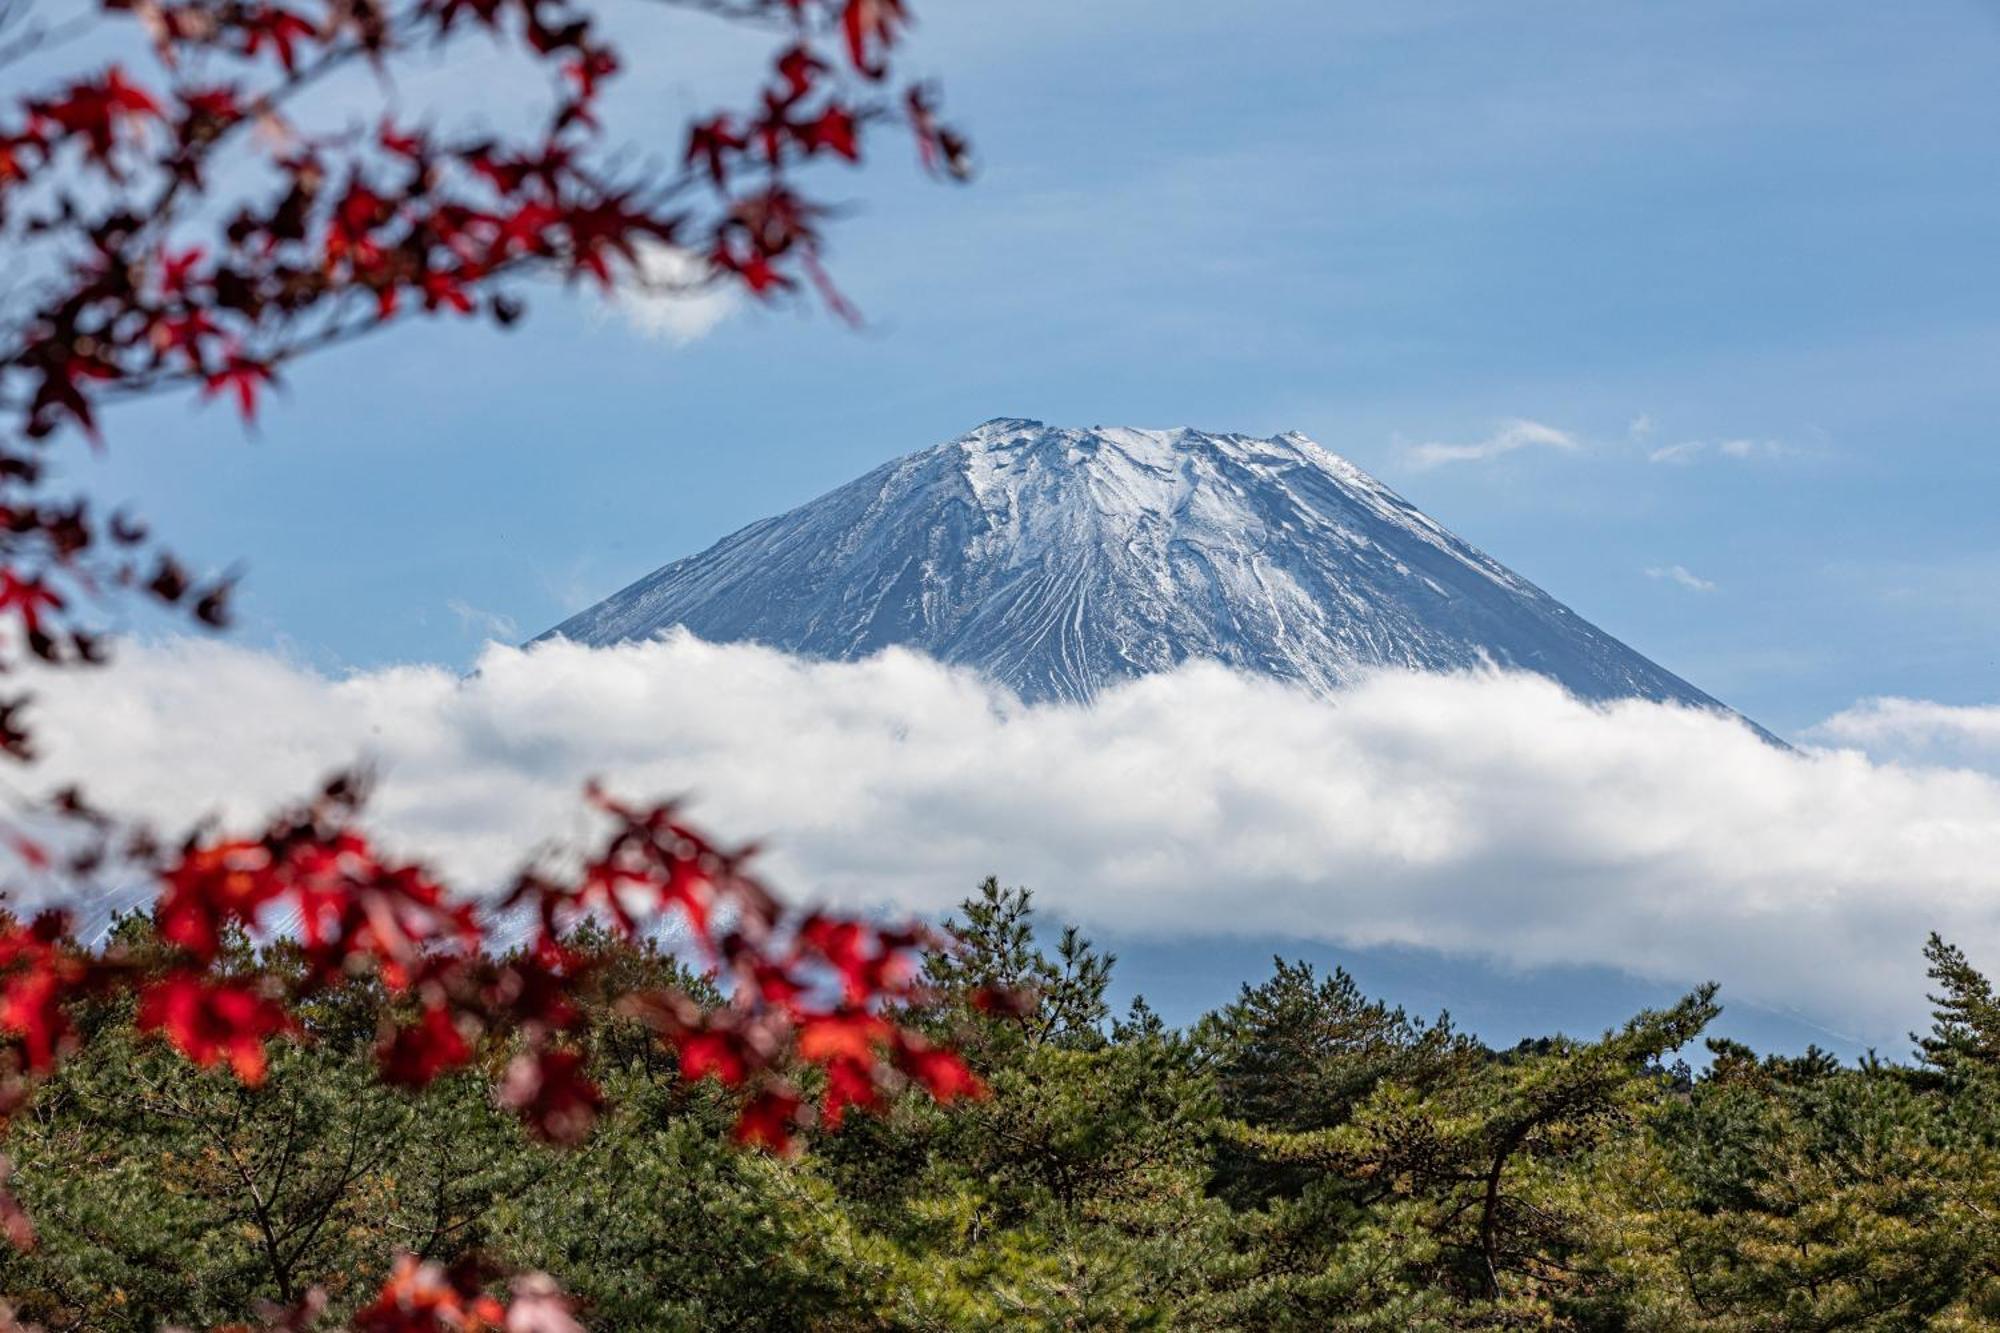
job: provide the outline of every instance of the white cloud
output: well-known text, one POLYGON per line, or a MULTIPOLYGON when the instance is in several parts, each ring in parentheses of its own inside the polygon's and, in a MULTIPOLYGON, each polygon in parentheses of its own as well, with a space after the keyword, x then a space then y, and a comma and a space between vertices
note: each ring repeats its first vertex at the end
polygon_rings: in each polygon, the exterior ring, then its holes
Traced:
POLYGON ((1831 743, 1857 746, 1878 757, 1910 762, 1962 764, 2000 773, 2000 705, 1959 706, 1895 697, 1868 699, 1812 728, 1812 737, 1831 743))
POLYGON ((682 247, 649 241, 638 248, 639 262, 635 276, 619 286, 609 303, 633 328, 650 337, 662 338, 684 347, 702 338, 737 311, 741 299, 733 286, 713 281, 712 268, 704 258, 682 247))
POLYGON ((488 647, 469 677, 432 667, 398 667, 338 678, 246 649, 199 640, 126 647, 107 672, 41 682, 47 781, 82 773, 100 800, 177 823, 219 808, 244 820, 308 788, 323 772, 366 755, 381 765, 377 827, 399 847, 424 850, 463 884, 493 884, 542 837, 575 838, 587 829, 576 791, 593 774, 632 794, 693 793, 693 813, 720 833, 768 840, 773 879, 798 896, 942 912, 988 871, 1035 887, 1052 911, 1130 932, 1288 934, 1362 946, 1403 943, 1516 964, 1599 963, 1681 983, 1712 976, 1742 1000, 1788 1005, 1836 1029, 1890 1043, 1923 1017, 1923 934, 1938 928, 1990 966, 2000 966, 2000 776, 1875 760, 1856 750, 1782 751, 1725 717, 1640 702, 1588 707, 1536 676, 1382 674, 1327 700, 1202 664, 1134 682, 1085 707, 1026 706, 969 675, 898 650, 858 664, 809 664, 770 650, 677 639, 613 649, 488 647))
POLYGON ((1714 443, 1700 440, 1689 440, 1652 449, 1647 456, 1649 462, 1684 465, 1695 462, 1706 456, 1718 456, 1732 460, 1775 459, 1793 456, 1797 451, 1782 441, 1771 439, 1733 438, 1714 443))
POLYGON ((1656 448, 1648 453, 1648 461, 1654 463, 1686 464, 1695 461, 1707 448, 1704 441, 1687 441, 1656 448))
POLYGON ((1428 468, 1454 462, 1484 461, 1529 448, 1543 447, 1574 452, 1583 446, 1573 435, 1556 428, 1525 419, 1514 419, 1506 422, 1486 439, 1468 444, 1422 443, 1406 447, 1405 454, 1413 466, 1428 468))
POLYGON ((1647 576, 1654 579, 1670 581, 1690 590, 1698 592, 1714 592, 1718 585, 1714 582, 1696 575, 1682 565, 1675 564, 1670 566, 1649 568, 1645 570, 1647 576))
POLYGON ((480 634, 487 638, 512 642, 521 638, 518 624, 513 617, 501 613, 488 611, 457 598, 447 600, 447 607, 466 630, 480 634))

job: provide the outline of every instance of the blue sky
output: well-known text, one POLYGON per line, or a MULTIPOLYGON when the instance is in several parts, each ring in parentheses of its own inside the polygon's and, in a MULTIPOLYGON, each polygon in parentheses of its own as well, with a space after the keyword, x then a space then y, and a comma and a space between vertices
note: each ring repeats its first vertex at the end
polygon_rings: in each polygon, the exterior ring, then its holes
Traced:
MULTIPOLYGON (((108 459, 72 465, 105 494, 134 496, 191 558, 247 567, 244 637, 326 668, 469 661, 485 636, 530 635, 643 572, 898 455, 995 417, 1311 433, 1621 638, 1777 730, 1796 729, 1874 693, 1988 703, 2000 644, 2000 450, 2000 4, 1958 0, 1903 6, 1811 0, 1719 0, 1659 6, 1586 0, 1404 4, 930 0, 913 59, 946 79, 952 115, 973 131, 985 170, 969 189, 927 184, 903 161, 826 183, 856 205, 834 236, 834 271, 870 319, 858 334, 815 312, 747 310, 686 346, 552 289, 517 333, 450 325, 402 332, 301 367, 247 443, 228 414, 175 401, 120 410, 108 459), (1500 441, 1512 421, 1539 423, 1541 444, 1428 466, 1423 445, 1500 441)), ((637 32, 616 130, 659 147, 740 70, 741 48, 683 26, 637 32)))

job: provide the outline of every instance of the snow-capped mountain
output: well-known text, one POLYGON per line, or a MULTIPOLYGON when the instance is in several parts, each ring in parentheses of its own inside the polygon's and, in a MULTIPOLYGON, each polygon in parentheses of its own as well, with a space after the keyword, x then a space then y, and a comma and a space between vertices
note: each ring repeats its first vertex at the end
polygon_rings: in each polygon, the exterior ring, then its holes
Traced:
POLYGON ((648 637, 680 624, 708 641, 755 641, 813 657, 851 660, 895 644, 983 670, 1029 699, 1087 699, 1108 683, 1202 657, 1328 690, 1371 668, 1454 669, 1488 664, 1545 673, 1585 699, 1640 697, 1719 709, 1721 704, 1579 617, 1539 589, 1455 536, 1374 478, 1297 432, 1263 439, 1190 430, 1062 429, 1022 419, 994 419, 955 440, 897 459, 793 511, 752 524, 701 553, 666 565, 546 633, 595 646, 648 637))

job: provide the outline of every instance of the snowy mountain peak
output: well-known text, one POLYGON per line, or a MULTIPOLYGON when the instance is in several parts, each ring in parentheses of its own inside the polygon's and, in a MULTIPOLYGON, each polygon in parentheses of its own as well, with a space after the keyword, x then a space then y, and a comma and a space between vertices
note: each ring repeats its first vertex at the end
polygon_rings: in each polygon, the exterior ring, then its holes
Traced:
MULTIPOLYGON (((1140 532, 1215 546, 1221 533, 1244 521, 1268 543, 1267 518, 1279 517, 1281 531, 1304 534, 1327 525, 1328 514, 1307 495, 1315 486, 1336 488, 1348 505, 1461 562, 1481 576, 1513 589, 1528 587, 1503 567, 1480 555, 1358 467, 1296 430, 1266 438, 1174 428, 1093 427, 1087 430, 1052 428, 1031 420, 1002 418, 985 423, 953 443, 963 459, 959 468, 980 508, 1011 532, 1004 518, 1027 506, 1048 518, 1078 519, 1078 508, 1097 515, 1093 528, 1140 532), (1268 516, 1259 511, 1274 503, 1278 512, 1268 516)), ((1335 522, 1335 534, 1355 535, 1335 522)))
POLYGON ((1061 428, 1022 418, 993 418, 954 440, 899 458, 789 513, 755 523, 700 554, 670 563, 548 633, 596 645, 648 637, 680 624, 711 641, 753 640, 819 658, 852 659, 897 643, 985 671, 1030 699, 1087 699, 1106 684, 1199 657, 1329 690, 1372 668, 1449 669, 1493 665, 1539 671, 1586 698, 1646 697, 1717 709, 1717 702, 1604 633, 1440 525, 1366 472, 1295 430, 1266 438, 1177 428, 1061 428))

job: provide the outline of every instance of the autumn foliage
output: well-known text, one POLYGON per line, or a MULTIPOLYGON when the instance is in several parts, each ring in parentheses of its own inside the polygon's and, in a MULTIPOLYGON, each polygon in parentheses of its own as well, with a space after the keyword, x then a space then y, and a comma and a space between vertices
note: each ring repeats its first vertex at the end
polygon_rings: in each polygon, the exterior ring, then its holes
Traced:
POLYGON ((784 1071, 809 1064, 828 1072, 822 1111, 830 1120, 912 1082, 945 1102, 978 1092, 960 1059, 882 1017, 882 1005, 915 999, 916 950, 929 936, 815 913, 793 920, 736 855, 713 844, 664 806, 634 808, 597 793, 592 799, 615 825, 604 846, 565 876, 542 870, 522 875, 498 913, 521 912, 534 925, 528 948, 497 962, 483 913, 415 866, 380 857, 358 827, 358 786, 346 777, 254 838, 197 838, 160 861, 155 929, 174 961, 166 968, 135 968, 121 951, 87 952, 74 946, 63 913, 50 911, 0 932, 0 1010, 16 1071, 11 1097, 27 1095, 21 1079, 49 1071, 75 1039, 64 1004, 124 985, 137 991, 139 1029, 158 1033, 199 1066, 226 1064, 247 1085, 262 1081, 265 1041, 296 1029, 288 1005, 319 988, 366 976, 415 1003, 415 1016, 383 1031, 378 1055, 383 1079, 414 1088, 471 1063, 483 1042, 500 1037, 524 1038, 495 1094, 543 1139, 574 1144, 587 1137, 601 1100, 573 1050, 586 1021, 574 993, 593 983, 603 957, 576 952, 564 941, 587 916, 603 921, 619 940, 634 941, 671 926, 685 926, 732 1001, 714 1009, 675 992, 635 992, 616 1003, 676 1049, 687 1078, 712 1077, 747 1094, 738 1137, 782 1151, 808 1112, 784 1071), (233 974, 222 945, 232 935, 265 935, 289 921, 304 965, 289 994, 265 974, 233 974))
MULTIPOLYGON (((134 518, 49 492, 47 452, 69 440, 102 446, 105 409, 137 396, 185 388, 254 420, 297 358, 420 315, 517 321, 525 282, 541 275, 613 289, 653 281, 649 256, 672 251, 698 284, 736 285, 764 301, 802 292, 855 319, 822 262, 827 206, 805 193, 799 171, 812 162, 858 164, 875 128, 901 126, 926 170, 963 178, 967 144, 940 121, 933 88, 892 79, 892 61, 913 20, 901 0, 684 0, 679 6, 768 30, 775 45, 764 84, 742 106, 697 118, 665 155, 628 154, 606 140, 601 95, 623 67, 596 14, 569 0, 107 0, 89 35, 128 55, 57 76, 65 37, 21 5, 0 5, 0 66, 31 70, 35 91, 0 106, 0 238, 12 282, 0 329, 0 671, 30 655, 54 666, 91 666, 107 653, 94 613, 124 595, 176 609, 210 628, 227 623, 230 578, 198 578, 134 518), (466 134, 385 111, 361 126, 314 95, 350 70, 383 108, 399 62, 473 41, 509 50, 538 72, 544 104, 525 131, 466 134)), ((0 924, 0 1110, 12 1115, 79 1040, 72 1010, 85 997, 132 993, 139 1028, 253 1086, 265 1078, 268 1041, 303 1038, 294 1007, 312 993, 368 977, 406 1005, 378 1042, 380 1077, 411 1089, 506 1050, 494 1097, 552 1144, 583 1142, 604 1103, 578 1052, 587 1024, 576 994, 605 980, 564 940, 587 917, 627 940, 685 930, 727 998, 719 1007, 668 991, 625 994, 615 1004, 675 1050, 687 1079, 712 1078, 740 1094, 739 1141, 779 1151, 815 1116, 830 1122, 913 1084, 945 1102, 981 1092, 960 1059, 887 1016, 913 995, 922 933, 789 909, 748 869, 746 854, 714 842, 669 807, 589 795, 611 830, 595 852, 522 874, 502 901, 468 899, 372 841, 361 822, 362 782, 344 777, 261 830, 232 836, 205 829, 176 844, 112 818, 73 789, 34 806, 6 833, 38 902, 104 880, 155 885, 157 950, 85 949, 59 908, 0 924), (231 969, 230 939, 293 934, 306 964, 294 980, 231 969), (526 922, 527 949, 495 949, 495 929, 526 922), (803 1068, 818 1068, 816 1099, 798 1089, 803 1068)), ((355 1324, 365 1329, 575 1328, 545 1279, 521 1278, 503 1303, 495 1275, 448 1272, 410 1261, 355 1324)), ((35 755, 28 699, 0 698, 0 748, 20 762, 35 755)), ((32 1223, 0 1192, 6 1230, 29 1244, 32 1223)))

